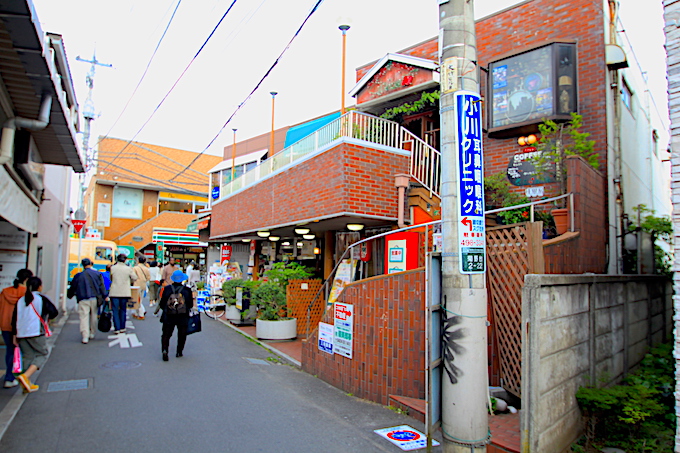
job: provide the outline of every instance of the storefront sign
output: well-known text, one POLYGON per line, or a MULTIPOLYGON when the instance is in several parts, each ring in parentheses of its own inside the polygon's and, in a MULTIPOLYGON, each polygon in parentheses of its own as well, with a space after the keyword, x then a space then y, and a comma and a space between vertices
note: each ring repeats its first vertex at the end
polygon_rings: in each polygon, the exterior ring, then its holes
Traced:
POLYGON ((542 164, 537 161, 542 155, 542 151, 536 151, 536 148, 530 147, 524 149, 522 153, 516 154, 511 157, 507 169, 507 176, 510 183, 517 186, 522 186, 553 182, 556 180, 555 175, 555 167, 554 163, 548 163, 542 164))
POLYGON ((330 354, 334 354, 333 344, 334 346, 334 326, 326 323, 321 322, 319 323, 318 346, 319 350, 330 354))
POLYGON ((333 344, 335 353, 351 359, 352 357, 353 333, 353 305, 341 303, 335 303, 334 310, 334 339, 333 344))
POLYGON ((458 209, 458 229, 459 273, 466 274, 484 273, 486 268, 486 252, 484 206, 483 167, 481 101, 479 94, 461 91, 455 94, 456 134, 458 161, 459 202, 458 209))
POLYGON ((406 245, 406 240, 388 240, 388 273, 390 274, 407 270, 406 261, 407 248, 406 245))

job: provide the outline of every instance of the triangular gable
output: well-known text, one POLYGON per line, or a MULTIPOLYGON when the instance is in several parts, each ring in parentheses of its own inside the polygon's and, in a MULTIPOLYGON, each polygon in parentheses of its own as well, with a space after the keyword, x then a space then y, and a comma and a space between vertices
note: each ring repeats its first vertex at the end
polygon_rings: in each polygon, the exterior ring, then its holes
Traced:
POLYGON ((349 93, 352 96, 357 98, 357 105, 390 94, 396 93, 403 90, 408 90, 414 87, 434 81, 439 82, 438 64, 431 60, 400 54, 388 53, 369 70, 349 93))

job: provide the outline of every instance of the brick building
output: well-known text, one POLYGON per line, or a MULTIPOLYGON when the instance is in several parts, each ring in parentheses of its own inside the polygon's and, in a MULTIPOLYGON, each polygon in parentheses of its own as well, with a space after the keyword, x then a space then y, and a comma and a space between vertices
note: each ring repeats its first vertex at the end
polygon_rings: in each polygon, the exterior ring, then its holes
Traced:
POLYGON ((187 228, 201 210, 208 207, 208 182, 205 176, 209 170, 222 160, 218 157, 209 155, 199 155, 193 152, 113 138, 105 137, 98 142, 98 160, 96 173, 91 180, 86 193, 85 204, 88 215, 88 226, 100 231, 103 239, 114 241, 120 246, 133 246, 137 252, 153 257, 154 244, 161 242, 165 245, 166 257, 172 256, 181 260, 194 260, 205 263, 206 243, 200 240, 197 232, 188 232, 187 228))

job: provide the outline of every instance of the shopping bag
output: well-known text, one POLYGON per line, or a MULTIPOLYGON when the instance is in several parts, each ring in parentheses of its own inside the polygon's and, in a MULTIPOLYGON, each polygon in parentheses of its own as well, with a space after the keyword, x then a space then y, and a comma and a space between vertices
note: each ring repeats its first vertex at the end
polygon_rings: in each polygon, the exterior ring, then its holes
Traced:
POLYGON ((21 374, 23 370, 22 364, 22 360, 20 348, 17 346, 14 350, 14 355, 13 359, 12 372, 14 374, 21 374))
POLYGON ((189 319, 187 330, 187 335, 202 331, 200 315, 198 312, 191 311, 189 319))

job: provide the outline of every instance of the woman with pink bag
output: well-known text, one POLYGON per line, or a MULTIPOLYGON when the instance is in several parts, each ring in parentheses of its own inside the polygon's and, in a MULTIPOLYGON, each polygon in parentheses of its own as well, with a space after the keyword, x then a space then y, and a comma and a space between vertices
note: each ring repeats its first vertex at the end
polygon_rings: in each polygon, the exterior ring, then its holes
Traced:
POLYGON ((12 319, 12 325, 14 337, 14 343, 20 347, 23 358, 24 373, 16 377, 26 393, 38 391, 39 386, 31 383, 30 378, 46 361, 48 352, 45 336, 52 336, 48 324, 48 319, 54 319, 58 313, 57 309, 48 298, 40 294, 42 287, 42 280, 37 277, 30 277, 27 281, 27 290, 25 296, 18 300, 12 319))
POLYGON ((5 388, 11 388, 17 386, 18 382, 12 372, 12 366, 16 348, 13 341, 12 328, 12 316, 17 302, 26 292, 26 280, 33 275, 32 271, 28 269, 20 269, 17 273, 13 286, 7 287, 0 292, 0 328, 5 346, 5 358, 6 370, 2 387, 5 388))

